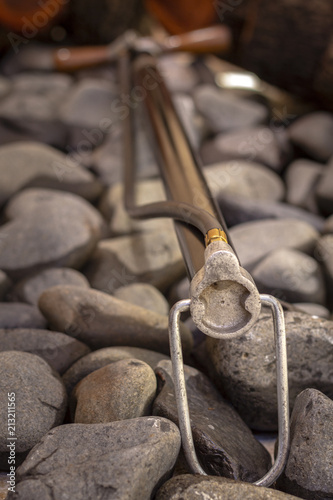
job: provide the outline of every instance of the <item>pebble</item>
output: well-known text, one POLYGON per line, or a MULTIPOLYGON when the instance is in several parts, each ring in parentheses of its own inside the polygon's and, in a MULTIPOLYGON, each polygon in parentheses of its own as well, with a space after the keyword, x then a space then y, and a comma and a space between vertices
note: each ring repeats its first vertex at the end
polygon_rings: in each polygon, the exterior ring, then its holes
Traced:
POLYGON ((237 129, 249 127, 264 123, 268 120, 268 109, 263 105, 257 102, 236 97, 227 91, 223 91, 214 85, 205 84, 196 87, 193 92, 193 96, 195 104, 198 110, 205 118, 212 132, 216 134, 228 132, 237 129))
POLYGON ((66 143, 67 132, 66 128, 60 121, 58 115, 59 106, 68 93, 72 84, 72 79, 69 75, 58 73, 49 74, 43 73, 21 73, 12 77, 11 82, 11 91, 4 99, 0 101, 0 118, 4 119, 11 126, 25 132, 32 139, 51 144, 60 147, 65 147, 66 143))
POLYGON ((38 305, 38 301, 40 296, 45 290, 54 286, 63 284, 68 285, 80 286, 86 288, 90 287, 89 283, 83 274, 73 269, 67 268, 48 268, 38 272, 18 282, 10 291, 9 295, 7 295, 7 300, 25 302, 34 305, 38 305))
POLYGON ((312 158, 319 161, 326 162, 333 154, 333 145, 332 141, 333 131, 333 114, 326 112, 320 111, 310 113, 295 120, 287 129, 287 131, 291 141, 299 148, 312 158))
POLYGON ((315 189, 315 195, 317 204, 320 210, 325 216, 329 216, 333 214, 333 159, 326 167, 323 172, 319 179, 315 189))
MULTIPOLYGON (((7 292, 10 288, 12 284, 11 280, 9 278, 4 272, 0 270, 0 301, 2 301, 6 295, 7 292)), ((2 243, 0 239, 0 252, 2 243)))
POLYGON ((0 383, 0 411, 1 415, 0 422, 0 466, 3 470, 8 468, 8 421, 7 410, 9 394, 15 394, 15 432, 16 466, 20 463, 30 449, 38 443, 45 434, 52 428, 61 424, 65 416, 67 397, 64 385, 48 363, 38 356, 25 352, 7 351, 0 353, 1 376, 0 383))
POLYGON ((134 347, 121 346, 119 347, 108 347, 94 351, 84 356, 74 363, 66 372, 63 376, 63 380, 68 394, 70 394, 75 386, 85 377, 96 370, 115 362, 125 359, 135 358, 142 361, 148 365, 154 370, 159 362, 164 359, 169 359, 169 357, 158 352, 134 347))
POLYGON ((257 126, 216 135, 213 139, 204 142, 201 148, 201 154, 203 162, 205 165, 222 161, 240 159, 252 162, 262 163, 276 172, 280 172, 289 157, 289 153, 287 140, 282 131, 276 132, 268 127, 257 126))
POLYGON ((267 293, 288 302, 311 302, 325 305, 326 301, 326 294, 323 273, 319 263, 311 257, 301 252, 287 248, 282 248, 268 254, 252 271, 252 276, 255 281, 260 293, 267 293))
POLYGON ((155 497, 155 500, 227 500, 238 500, 242 499, 251 500, 296 500, 297 497, 272 489, 253 485, 248 483, 220 477, 206 476, 184 474, 172 478, 163 485, 158 491, 155 497))
POLYGON ((87 424, 102 423, 135 418, 150 415, 152 403, 155 397, 157 386, 156 377, 151 367, 145 363, 134 358, 129 358, 109 364, 87 375, 73 390, 70 400, 70 404, 75 423, 83 423, 87 424))
POLYGON ((198 74, 192 66, 193 58, 190 54, 184 53, 174 53, 172 54, 165 54, 160 57, 158 63, 158 68, 163 77, 164 80, 167 87, 172 94, 181 92, 186 93, 191 93, 194 87, 196 87, 199 82, 199 78, 198 74))
POLYGON ((14 219, 0 227, 1 252, 0 257, 0 268, 15 280, 24 279, 28 274, 42 270, 48 267, 81 267, 93 252, 97 242, 102 236, 105 229, 105 224, 99 212, 85 200, 71 193, 42 189, 29 189, 20 193, 13 198, 5 210, 7 218, 14 219))
POLYGON ((299 310, 308 314, 312 316, 316 316, 321 318, 328 319, 330 318, 330 311, 325 307, 319 304, 302 302, 303 303, 294 303, 294 306, 299 310))
MULTIPOLYGON (((101 211, 110 221, 109 225, 112 236, 118 236, 147 231, 162 231, 166 230, 173 231, 173 219, 161 218, 141 220, 132 218, 128 215, 124 205, 124 192, 123 183, 114 183, 107 191, 101 201, 101 211)), ((164 200, 166 199, 162 182, 158 179, 150 179, 148 180, 142 180, 137 182, 135 190, 136 198, 136 204, 141 205, 164 200)))
POLYGON ((325 219, 325 223, 323 229, 323 233, 333 234, 333 215, 330 216, 325 219))
POLYGON ((173 102, 175 106, 177 113, 183 126, 188 139, 192 147, 196 151, 198 151, 201 142, 204 134, 206 132, 202 117, 198 114, 192 97, 185 93, 178 93, 173 95, 173 102))
POLYGON ((115 290, 114 295, 117 298, 130 303, 144 308, 162 315, 169 315, 169 305, 163 294, 155 287, 147 283, 134 283, 122 287, 115 290))
POLYGON ((100 241, 85 268, 84 272, 92 287, 111 294, 120 287, 138 282, 144 282, 149 283, 163 292, 169 288, 173 283, 185 275, 185 269, 182 257, 174 230, 168 230, 162 231, 157 230, 135 235, 118 237, 100 241))
POLYGON ((252 199, 270 201, 279 201, 283 199, 285 194, 285 188, 282 180, 277 174, 265 166, 255 162, 240 160, 231 160, 222 162, 204 167, 203 172, 209 187, 213 196, 219 199, 225 196, 238 196, 245 200, 252 199))
POLYGON ((250 221, 268 219, 281 219, 288 218, 303 221, 311 225, 318 231, 322 231, 326 220, 320 216, 303 209, 284 203, 267 200, 248 199, 238 196, 227 195, 219 195, 218 202, 228 227, 250 221))
POLYGON ((90 349, 83 343, 69 336, 62 333, 42 329, 28 328, 16 328, 14 329, 9 328, 5 329, 0 329, 0 351, 22 351, 37 355, 44 359, 53 369, 62 374, 66 371, 76 362, 81 358, 89 353, 90 349))
POLYGON ((328 234, 320 238, 316 246, 314 253, 315 257, 320 263, 324 271, 329 305, 331 309, 333 306, 333 234, 328 234))
POLYGON ((41 329, 46 328, 47 322, 40 312, 38 308, 35 306, 28 304, 17 302, 10 303, 6 302, 0 302, 0 328, 32 328, 41 329))
MULTIPOLYGON (((206 337, 208 357, 207 364, 214 367, 214 378, 216 383, 223 388, 224 392, 244 420, 251 428, 263 431, 275 431, 277 427, 277 408, 276 387, 275 354, 273 324, 270 313, 264 310, 256 324, 244 336, 231 340, 218 340, 206 337)), ((308 387, 314 387, 322 391, 329 397, 333 398, 333 381, 332 374, 333 352, 333 322, 320 318, 312 318, 308 314, 300 312, 285 311, 285 316, 288 358, 290 404, 292 408, 298 394, 308 387)))
POLYGON ((318 500, 333 498, 333 470, 332 466, 333 446, 333 401, 314 388, 308 388, 298 395, 291 418, 291 445, 287 464, 277 483, 279 489, 305 499, 318 500))
POLYGON ((67 497, 73 500, 101 499, 114 498, 121 500, 150 500, 155 489, 159 484, 170 476, 180 448, 180 436, 177 427, 170 421, 157 417, 141 417, 136 419, 100 424, 70 424, 61 426, 48 433, 29 455, 25 461, 17 471, 18 482, 15 493, 9 493, 8 500, 35 500, 39 498, 46 500, 61 500, 67 497))
POLYGON ((113 117, 111 112, 114 108, 113 102, 117 96, 114 84, 101 79, 93 78, 83 78, 73 87, 67 97, 63 102, 60 108, 59 113, 60 118, 66 125, 83 128, 87 128, 89 133, 92 129, 96 128, 100 131, 102 139, 104 129, 103 124, 107 119, 109 123, 113 117))
MULTIPOLYGON (((110 186, 117 182, 121 182, 123 178, 123 153, 122 130, 121 124, 114 124, 112 128, 101 145, 96 147, 91 154, 86 157, 84 161, 92 168, 104 185, 110 186)), ((137 127, 135 136, 136 152, 136 165, 137 169, 136 174, 138 178, 156 177, 157 167, 154 157, 146 137, 144 129, 137 127)))
MULTIPOLYGON (((64 332, 88 345, 93 349, 105 347, 124 345, 149 349, 169 355, 168 322, 168 317, 155 313, 95 290, 71 286, 64 286, 60 285, 47 290, 40 296, 39 307, 44 315, 55 330, 64 332)), ((192 345, 192 335, 185 325, 181 325, 181 333, 184 352, 190 352, 192 345)))
MULTIPOLYGON (((270 456, 266 449, 253 437, 252 433, 232 407, 224 400, 207 377, 194 368, 185 365, 184 370, 193 437, 195 446, 200 462, 207 473, 211 475, 220 475, 234 479, 252 482, 257 480, 264 476, 271 466, 270 456)), ((178 425, 178 417, 172 373, 172 366, 171 361, 161 361, 155 370, 162 389, 154 402, 153 409, 153 414, 168 418, 178 425)))
POLYGON ((242 266, 251 272, 254 266, 258 264, 267 254, 274 250, 281 248, 289 248, 306 253, 311 253, 314 249, 316 243, 319 238, 319 233, 309 224, 300 220, 292 219, 267 219, 240 224, 231 228, 229 232, 238 255, 242 266))
POLYGON ((289 164, 286 170, 285 179, 287 188, 286 201, 289 203, 311 211, 317 214, 318 210, 317 203, 315 197, 315 187, 325 167, 319 163, 305 159, 298 159, 289 164))
POLYGON ((0 174, 2 182, 0 188, 0 205, 3 205, 12 196, 18 191, 26 187, 41 187, 55 189, 72 192, 87 199, 92 200, 98 197, 101 192, 101 185, 94 175, 82 167, 69 156, 47 145, 31 141, 20 141, 0 146, 0 174))

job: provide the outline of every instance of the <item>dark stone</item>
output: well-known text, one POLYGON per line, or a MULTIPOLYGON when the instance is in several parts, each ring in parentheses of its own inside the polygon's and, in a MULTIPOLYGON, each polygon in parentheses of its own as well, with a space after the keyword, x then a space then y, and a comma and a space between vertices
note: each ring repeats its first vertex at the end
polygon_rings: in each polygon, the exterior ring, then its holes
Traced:
POLYGON ((77 126, 81 128, 87 128, 89 133, 92 129, 97 128, 101 135, 101 140, 103 136, 102 132, 106 129, 105 124, 108 119, 109 127, 114 118, 112 114, 113 106, 113 102, 117 96, 116 88, 113 84, 104 80, 95 78, 86 78, 80 80, 76 85, 72 87, 71 91, 63 102, 59 114, 62 121, 69 126, 77 126))
MULTIPOLYGON (((99 146, 89 155, 83 159, 84 163, 90 166, 100 179, 104 185, 110 186, 115 183, 123 181, 123 156, 122 152, 123 144, 121 124, 114 123, 112 127, 103 143, 99 146)), ((156 176, 158 171, 154 157, 148 142, 143 128, 138 127, 135 136, 137 172, 136 171, 137 178, 144 178, 156 176)))
POLYGON ((61 190, 71 192, 90 200, 97 198, 101 192, 101 184, 90 172, 83 168, 69 156, 47 145, 36 142, 23 141, 0 146, 0 174, 1 178, 0 197, 0 205, 2 205, 12 196, 18 191, 28 187, 41 187, 61 190))
POLYGON ((333 234, 333 215, 326 218, 324 225, 323 232, 324 233, 333 234))
POLYGON ((99 212, 85 200, 73 194, 44 189, 29 189, 15 196, 6 208, 7 217, 15 219, 0 227, 0 234, 1 250, 0 257, 0 268, 14 279, 21 279, 34 272, 40 271, 48 267, 74 267, 79 268, 88 259, 105 230, 105 224, 99 212))
POLYGON ((255 281, 260 293, 267 293, 288 302, 312 302, 325 305, 326 301, 326 295, 324 279, 321 267, 316 260, 309 256, 298 251, 286 248, 282 248, 268 254, 252 271, 251 275, 255 281))
MULTIPOLYGON (((80 340, 94 349, 113 346, 129 346, 146 348, 168 354, 169 350, 168 325, 168 317, 157 314, 98 291, 72 286, 56 286, 45 291, 40 297, 39 306, 44 315, 55 330, 64 332, 71 336, 80 340)), ((192 346, 192 337, 190 332, 182 323, 181 332, 184 352, 188 353, 192 346)))
POLYGON ((271 489, 257 486, 247 483, 219 477, 192 475, 187 474, 174 477, 165 483, 158 491, 154 500, 215 500, 219 499, 232 500, 238 500, 242 499, 251 500, 296 500, 297 497, 271 489))
POLYGON ((81 358, 89 353, 90 349, 83 343, 63 333, 40 329, 24 328, 17 328, 15 329, 0 329, 0 351, 22 351, 37 355, 46 360, 53 369, 62 374, 81 358))
POLYGON ((327 234, 319 239, 314 252, 315 258, 319 261, 323 268, 326 283, 326 287, 328 296, 328 301, 331 309, 333 306, 333 234, 327 234))
POLYGON ((48 268, 32 275, 18 282, 11 290, 9 295, 7 295, 7 300, 25 302, 29 303, 33 305, 38 305, 39 296, 47 289, 53 286, 62 284, 67 285, 81 286, 88 289, 90 287, 89 283, 83 274, 73 269, 67 268, 48 268))
POLYGON ((282 180, 275 172, 261 164, 249 161, 239 160, 231 160, 207 166, 203 170, 203 172, 213 195, 217 198, 230 197, 238 196, 246 200, 252 199, 270 201, 279 201, 284 198, 285 192, 285 188, 282 180))
POLYGON ((298 308, 297 309, 310 315, 311 316, 317 316, 325 319, 329 319, 330 318, 330 314, 329 310, 325 307, 319 304, 302 302, 303 303, 295 303, 294 306, 298 308))
POLYGON ((0 467, 8 469, 8 430, 8 410, 9 394, 15 393, 15 430, 14 434, 16 438, 15 445, 17 460, 16 464, 20 463, 30 449, 37 444, 50 429, 61 424, 65 415, 67 399, 65 388, 62 382, 46 361, 33 354, 15 351, 0 352, 1 373, 0 384, 0 410, 1 414, 0 423, 0 467))
MULTIPOLYGON (((155 218, 143 220, 132 219, 128 214, 124 204, 124 186, 122 182, 117 182, 108 189, 102 199, 100 205, 100 209, 104 216, 110 221, 109 225, 112 236, 130 235, 134 233, 138 233, 150 231, 173 231, 173 221, 169 218, 155 218)), ((137 181, 135 189, 136 204, 141 205, 160 201, 166 199, 162 181, 159 179, 148 179, 137 181)))
POLYGON ((32 305, 18 302, 10 303, 6 302, 2 302, 0 305, 0 329, 7 328, 32 328, 41 329, 46 328, 47 322, 40 312, 37 307, 32 305))
POLYGON ((70 405, 74 422, 90 424, 97 423, 103 423, 140 417, 151 414, 151 407, 157 388, 156 377, 151 367, 145 363, 134 358, 129 358, 109 364, 89 374, 77 384, 70 397, 70 405))
MULTIPOLYGON (((10 288, 12 284, 11 280, 9 278, 4 272, 0 270, 0 300, 1 302, 4 298, 7 292, 10 288)), ((2 243, 0 239, 0 241, 0 253, 1 251, 1 245, 2 243)), ((21 300, 16 300, 19 301, 21 300)))
POLYGON ((277 487, 283 491, 299 496, 304 499, 313 500, 320 500, 333 498, 333 472, 332 467, 333 445, 333 401, 317 390, 308 388, 297 397, 291 419, 291 445, 287 464, 277 483, 277 487))
POLYGON ((229 226, 250 222, 255 220, 270 219, 281 219, 288 218, 303 221, 311 225, 318 231, 322 231, 324 226, 324 218, 297 207, 284 203, 267 200, 250 200, 242 198, 238 196, 225 195, 221 194, 218 198, 218 202, 227 224, 229 226))
POLYGON ((274 250, 281 248, 289 248, 306 253, 312 253, 319 238, 319 233, 310 225, 304 221, 286 218, 288 219, 271 219, 249 222, 237 225, 230 229, 230 235, 240 260, 242 266, 251 272, 254 266, 269 253, 274 250))
MULTIPOLYGON (((264 431, 276 431, 277 425, 276 370, 273 325, 270 313, 265 308, 256 324, 244 335, 231 341, 206 338, 208 358, 205 364, 214 370, 213 380, 219 385, 243 418, 251 428, 264 431)), ((322 391, 329 397, 333 398, 333 376, 332 372, 333 354, 333 322, 320 318, 314 318, 305 313, 285 311, 286 334, 287 339, 289 392, 291 409, 293 407, 296 397, 305 388, 312 387, 322 391)))
POLYGON ((100 241, 85 268, 84 273, 87 277, 92 287, 110 294, 120 287, 138 282, 145 282, 151 284, 163 292, 169 288, 173 283, 185 275, 185 267, 174 230, 160 231, 156 230, 151 232, 137 235, 124 236, 100 241))
POLYGON ((72 78, 68 75, 57 73, 50 74, 44 73, 23 73, 12 76, 12 90, 10 94, 0 102, 0 117, 10 126, 17 129, 31 138, 43 142, 64 148, 66 144, 67 134, 67 129, 60 121, 58 117, 59 106, 68 93, 72 83, 72 78))
POLYGON ((201 154, 204 164, 209 164, 227 160, 242 159, 248 161, 262 163, 275 171, 280 172, 287 161, 290 155, 287 138, 282 131, 276 131, 267 127, 258 127, 260 126, 238 130, 223 134, 218 134, 214 139, 207 141, 202 145, 201 154))
POLYGON ((185 53, 175 53, 171 54, 166 54, 160 57, 159 60, 158 67, 170 92, 174 93, 178 93, 182 92, 186 94, 190 94, 199 81, 199 77, 192 65, 192 57, 185 53))
POLYGON ((290 125, 287 130, 291 141, 302 150, 311 157, 317 160, 325 162, 333 155, 333 145, 332 141, 333 131, 333 115, 327 112, 320 111, 316 112, 313 112, 299 118, 290 125))
POLYGON ((315 197, 315 188, 320 176, 323 172, 325 167, 321 164, 305 159, 298 159, 291 163, 286 170, 285 178, 287 189, 286 201, 289 203, 311 211, 318 214, 318 209, 315 197))
POLYGON ((213 85, 206 84, 197 87, 193 93, 194 101, 198 110, 205 118, 209 126, 213 133, 228 132, 236 129, 249 127, 261 124, 268 120, 268 109, 263 105, 257 102, 241 98, 231 95, 228 91, 224 91, 213 85))
POLYGON ((109 364, 125 359, 135 358, 144 362, 154 369, 161 360, 165 359, 169 359, 169 357, 160 353, 146 349, 144 349, 133 347, 120 347, 109 347, 97 350, 84 356, 71 366, 63 376, 63 381, 66 387, 68 394, 70 394, 74 387, 85 377, 91 373, 109 364))
POLYGON ((144 308, 162 315, 168 315, 169 311, 169 305, 166 299, 158 289, 147 283, 135 283, 119 288, 114 292, 114 297, 144 308))
POLYGON ((60 426, 47 434, 28 456, 17 472, 18 482, 15 493, 9 493, 8 500, 35 500, 39 498, 46 500, 61 500, 66 496, 72 500, 102 499, 133 500, 150 500, 154 489, 164 480, 170 476, 180 448, 180 438, 178 429, 171 421, 157 417, 142 417, 137 419, 101 424, 72 424, 60 426))
MULTIPOLYGON (((214 474, 235 479, 251 482, 258 480, 267 472, 271 465, 270 455, 267 451, 253 436, 249 429, 236 412, 221 396, 207 377, 194 368, 185 366, 185 374, 188 400, 194 444, 200 461, 208 474, 214 474)), ((178 424, 178 416, 173 382, 171 361, 161 361, 155 370, 162 388, 153 405, 153 413, 167 418, 178 424)))
POLYGON ((324 170, 318 181, 315 191, 315 195, 317 204, 321 212, 326 216, 333 215, 333 161, 332 159, 324 170))

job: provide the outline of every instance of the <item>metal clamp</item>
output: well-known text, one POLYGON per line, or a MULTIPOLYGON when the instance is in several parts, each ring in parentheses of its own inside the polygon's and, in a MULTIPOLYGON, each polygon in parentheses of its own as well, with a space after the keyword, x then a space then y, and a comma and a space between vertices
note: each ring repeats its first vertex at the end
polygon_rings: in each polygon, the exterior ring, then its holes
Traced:
MULTIPOLYGON (((278 409, 278 453, 274 464, 267 474, 253 484, 260 486, 269 486, 279 477, 286 463, 289 447, 289 409, 287 357, 285 327, 283 310, 277 299, 269 295, 260 295, 261 303, 271 308, 273 318, 276 353, 276 362, 278 409)), ((171 309, 169 316, 169 332, 170 350, 173 369, 173 375, 180 430, 183 448, 185 456, 192 472, 203 475, 207 475, 200 464, 195 451, 192 434, 185 381, 179 323, 181 313, 191 309, 191 299, 178 301, 171 309)), ((207 330, 208 335, 212 336, 207 330)))

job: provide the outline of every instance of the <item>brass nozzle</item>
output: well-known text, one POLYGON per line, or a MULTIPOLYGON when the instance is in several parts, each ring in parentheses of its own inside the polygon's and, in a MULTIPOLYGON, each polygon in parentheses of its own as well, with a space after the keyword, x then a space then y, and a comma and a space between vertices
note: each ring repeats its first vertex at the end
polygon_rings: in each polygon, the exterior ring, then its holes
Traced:
POLYGON ((213 228, 213 229, 208 230, 205 236, 205 243, 206 247, 211 243, 214 241, 223 241, 226 243, 228 243, 227 237, 225 232, 222 230, 217 228, 213 228))

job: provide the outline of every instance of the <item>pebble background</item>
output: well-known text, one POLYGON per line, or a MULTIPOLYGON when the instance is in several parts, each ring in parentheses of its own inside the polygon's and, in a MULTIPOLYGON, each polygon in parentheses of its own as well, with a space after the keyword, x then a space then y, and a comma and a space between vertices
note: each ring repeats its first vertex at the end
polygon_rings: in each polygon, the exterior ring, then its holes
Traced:
MULTIPOLYGON (((5 498, 7 473, 7 393, 16 392, 16 493, 8 493, 8 500, 89 500, 142 500, 291 499, 296 497, 313 500, 333 498, 333 114, 318 110, 296 117, 286 106, 283 113, 257 97, 222 90, 202 80, 187 54, 163 57, 159 63, 191 142, 202 160, 204 175, 223 212, 242 265, 252 274, 260 291, 295 305, 286 312, 291 416, 291 450, 287 465, 277 484, 268 490, 248 484, 263 476, 271 466, 273 444, 277 434, 275 362, 271 317, 265 307, 253 328, 239 339, 225 342, 205 338, 185 314, 181 328, 189 402, 195 446, 209 477, 190 476, 181 450, 168 344, 168 310, 175 301, 187 297, 189 284, 171 220, 132 221, 127 215, 122 201, 122 122, 126 108, 118 87, 115 67, 84 70, 71 75, 18 72, 13 53, 2 62, 0 84, 0 449, 0 498, 5 498)), ((138 111, 135 124, 138 170, 137 200, 139 204, 164 199, 164 192, 147 138, 140 102, 131 94, 129 104, 138 111)))

